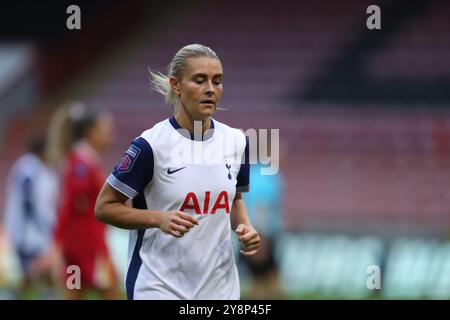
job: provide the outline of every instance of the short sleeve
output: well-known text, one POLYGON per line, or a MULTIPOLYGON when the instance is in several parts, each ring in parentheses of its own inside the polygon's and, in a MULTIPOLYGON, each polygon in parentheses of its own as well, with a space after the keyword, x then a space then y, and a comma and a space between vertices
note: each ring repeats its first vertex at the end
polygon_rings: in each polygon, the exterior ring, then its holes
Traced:
POLYGON ((249 151, 249 140, 247 136, 246 138, 246 144, 240 169, 237 178, 236 191, 239 192, 248 192, 249 190, 250 174, 249 151))
POLYGON ((128 149, 123 155, 121 159, 114 169, 112 173, 108 176, 107 181, 112 187, 132 199, 142 192, 151 181, 153 177, 154 165, 154 158, 153 151, 149 143, 141 137, 134 139, 128 149))

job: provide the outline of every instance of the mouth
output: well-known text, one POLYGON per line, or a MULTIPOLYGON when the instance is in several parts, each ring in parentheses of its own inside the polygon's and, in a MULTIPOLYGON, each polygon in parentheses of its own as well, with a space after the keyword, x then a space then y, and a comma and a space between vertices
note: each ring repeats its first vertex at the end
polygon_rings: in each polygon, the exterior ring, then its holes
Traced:
POLYGON ((215 105, 215 101, 211 99, 206 99, 199 102, 202 104, 204 104, 215 105))

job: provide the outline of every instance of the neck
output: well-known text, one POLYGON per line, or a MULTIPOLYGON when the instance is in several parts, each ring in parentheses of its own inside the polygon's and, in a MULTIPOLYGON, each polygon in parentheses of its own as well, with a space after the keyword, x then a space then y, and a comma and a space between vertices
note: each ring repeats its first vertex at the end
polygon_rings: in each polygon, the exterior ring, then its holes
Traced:
POLYGON ((196 119, 184 112, 179 110, 175 115, 175 118, 179 125, 190 132, 192 134, 194 134, 194 122, 197 121, 201 121, 202 123, 202 134, 204 134, 211 126, 211 120, 209 116, 205 119, 196 119))
POLYGON ((87 139, 83 139, 76 143, 76 145, 85 151, 96 156, 100 156, 100 155, 102 152, 102 148, 95 144, 94 142, 87 139))

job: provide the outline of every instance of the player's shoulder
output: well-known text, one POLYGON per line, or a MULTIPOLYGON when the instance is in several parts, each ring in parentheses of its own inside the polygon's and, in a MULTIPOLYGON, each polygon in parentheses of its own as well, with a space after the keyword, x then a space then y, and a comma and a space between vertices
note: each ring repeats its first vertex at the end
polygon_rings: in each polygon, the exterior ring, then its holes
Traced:
POLYGON ((144 146, 148 145, 152 147, 155 147, 157 143, 163 141, 167 136, 168 126, 169 122, 168 119, 166 119, 157 123, 152 127, 144 131, 138 136, 133 140, 134 144, 144 146))
POLYGON ((158 140, 159 137, 160 139, 160 135, 165 133, 163 132, 167 130, 168 120, 168 119, 163 120, 157 123, 152 127, 146 130, 141 133, 140 137, 148 141, 149 142, 153 142, 154 140, 158 140))
POLYGON ((217 142, 220 143, 226 142, 225 145, 233 149, 237 146, 238 153, 244 152, 245 148, 247 144, 247 139, 245 133, 241 129, 235 128, 214 119, 213 118, 214 123, 216 139, 217 142))
POLYGON ((37 156, 34 155, 30 153, 28 153, 21 155, 12 165, 10 171, 16 173, 14 174, 27 175, 31 175, 38 170, 40 166, 40 162, 37 156))
POLYGON ((226 124, 215 119, 213 119, 214 123, 214 129, 223 134, 227 137, 231 136, 236 138, 237 139, 241 140, 245 140, 245 136, 244 132, 240 129, 232 127, 226 124))
POLYGON ((155 152, 161 149, 164 149, 164 145, 166 144, 168 137, 170 137, 170 123, 168 119, 166 119, 157 123, 152 127, 142 132, 140 135, 133 139, 132 143, 128 148, 127 152, 130 156, 135 157, 141 153, 149 156, 153 156, 155 152))
POLYGON ((80 150, 72 150, 69 154, 67 160, 64 165, 64 169, 65 175, 69 177, 69 179, 76 178, 76 177, 80 178, 84 178, 89 176, 96 171, 96 167, 100 165, 97 161, 93 159, 88 155, 84 153, 80 150))

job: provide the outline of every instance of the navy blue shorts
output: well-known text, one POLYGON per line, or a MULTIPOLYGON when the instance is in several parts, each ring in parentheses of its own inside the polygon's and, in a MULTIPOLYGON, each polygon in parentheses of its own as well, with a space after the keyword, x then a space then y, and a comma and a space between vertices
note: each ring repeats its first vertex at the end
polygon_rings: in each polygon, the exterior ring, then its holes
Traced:
POLYGON ((37 253, 32 253, 32 254, 24 252, 24 251, 19 249, 18 251, 17 249, 17 253, 22 270, 25 276, 30 276, 32 262, 40 255, 37 253))

